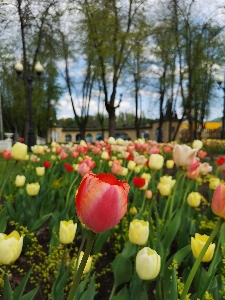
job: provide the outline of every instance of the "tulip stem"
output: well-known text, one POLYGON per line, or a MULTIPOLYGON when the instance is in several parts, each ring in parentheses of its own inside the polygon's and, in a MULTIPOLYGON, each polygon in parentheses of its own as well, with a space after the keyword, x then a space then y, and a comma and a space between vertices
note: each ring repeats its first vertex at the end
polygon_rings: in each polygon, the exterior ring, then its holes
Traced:
POLYGON ((73 300, 78 286, 85 267, 88 259, 88 257, 92 248, 93 243, 96 235, 97 234, 92 231, 91 230, 87 241, 87 242, 85 251, 80 264, 76 273, 73 279, 73 282, 68 296, 67 300, 73 300))
POLYGON ((186 282, 184 286, 184 288, 180 298, 180 300, 185 300, 189 289, 194 277, 203 258, 209 246, 220 229, 221 226, 223 222, 223 219, 220 218, 218 222, 213 230, 211 234, 207 240, 199 255, 196 260, 190 272, 186 282))
POLYGON ((12 168, 8 174, 7 174, 3 183, 1 187, 0 194, 0 201, 1 203, 2 194, 7 181, 8 181, 8 179, 11 174, 16 166, 16 165, 18 161, 15 161, 15 162, 12 168))
POLYGON ((69 198, 71 190, 75 183, 78 178, 78 176, 76 176, 71 184, 67 193, 66 200, 66 207, 68 204, 69 198))

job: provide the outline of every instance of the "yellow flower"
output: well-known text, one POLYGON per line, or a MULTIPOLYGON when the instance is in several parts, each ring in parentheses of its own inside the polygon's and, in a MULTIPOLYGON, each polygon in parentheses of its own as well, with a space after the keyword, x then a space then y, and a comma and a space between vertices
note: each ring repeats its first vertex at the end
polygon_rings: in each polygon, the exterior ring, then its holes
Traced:
POLYGON ((16 231, 14 231, 7 235, 3 233, 0 233, 0 264, 4 264, 8 265, 15 262, 17 260, 21 253, 23 244, 23 237, 19 235, 20 234, 16 231))
POLYGON ((135 166, 133 170, 135 171, 133 172, 137 174, 140 173, 141 169, 140 166, 135 166))
POLYGON ((203 145, 203 142, 200 140, 194 140, 192 144, 192 148, 199 149, 201 149, 203 145))
POLYGON ((129 228, 129 239, 131 243, 139 245, 143 245, 147 242, 149 235, 149 222, 147 221, 135 219, 130 223, 129 228))
POLYGON ((142 173, 141 178, 143 178, 147 180, 149 182, 151 178, 151 174, 149 173, 144 173, 146 172, 142 173))
POLYGON ((171 186, 168 184, 166 184, 158 183, 157 188, 162 196, 166 196, 170 195, 171 191, 171 186))
MULTIPOLYGON (((195 238, 191 237, 191 247, 193 255, 196 259, 198 257, 201 251, 209 237, 210 236, 205 235, 201 235, 197 233, 195 234, 195 238)), ((208 248, 204 256, 203 257, 202 262, 207 262, 211 261, 212 258, 214 253, 215 247, 215 243, 211 243, 208 248)))
POLYGON ((161 264, 161 258, 157 253, 157 252, 152 249, 148 247, 145 247, 139 251, 136 257, 136 271, 139 277, 143 280, 150 280, 156 278, 160 270, 161 264))
POLYGON ((36 167, 36 172, 37 176, 43 176, 45 173, 45 167, 36 167))
POLYGON ((31 146, 31 149, 34 154, 39 154, 44 155, 44 146, 40 145, 33 145, 35 146, 31 146))
POLYGON ((21 187, 25 184, 26 178, 24 175, 17 175, 15 180, 15 184, 17 187, 21 187))
POLYGON ((136 165, 136 163, 134 161, 130 160, 127 165, 127 167, 129 170, 133 170, 136 165))
POLYGON ((24 144, 19 142, 16 142, 12 147, 11 152, 12 156, 15 160, 22 161, 26 160, 27 154, 27 145, 24 144))
POLYGON ((116 141, 114 137, 109 137, 108 139, 108 143, 111 144, 116 144, 116 141))
POLYGON ((197 192, 192 192, 188 195, 187 200, 187 202, 189 206, 196 207, 198 207, 200 205, 201 201, 201 194, 197 192))
POLYGON ((209 182, 209 187, 211 190, 215 190, 220 183, 220 179, 218 178, 214 178, 214 177, 210 179, 209 182))
POLYGON ((40 184, 37 182, 35 183, 27 184, 26 187, 27 194, 31 196, 36 196, 39 192, 40 188, 40 184))
POLYGON ((68 220, 70 221, 60 221, 59 238, 61 243, 64 244, 68 244, 73 242, 76 233, 77 227, 77 223, 74 224, 72 220, 68 220))
MULTIPOLYGON (((89 256, 83 272, 83 274, 89 273, 87 272, 90 270, 92 262, 92 258, 93 257, 89 256)), ((82 250, 79 256, 77 268, 78 268, 84 255, 84 253, 82 250)), ((76 265, 77 260, 76 258, 75 263, 76 265)))
POLYGON ((123 176, 127 176, 128 172, 128 168, 123 167, 122 170, 121 174, 119 175, 123 176))
POLYGON ((109 159, 109 155, 107 151, 103 151, 101 155, 101 158, 105 160, 108 160, 109 159))
POLYGON ((167 160, 166 162, 166 166, 168 169, 172 169, 174 166, 174 162, 171 158, 171 160, 167 160))
POLYGON ((149 160, 149 168, 153 170, 158 170, 162 168, 164 163, 164 157, 162 155, 158 154, 151 154, 149 160))

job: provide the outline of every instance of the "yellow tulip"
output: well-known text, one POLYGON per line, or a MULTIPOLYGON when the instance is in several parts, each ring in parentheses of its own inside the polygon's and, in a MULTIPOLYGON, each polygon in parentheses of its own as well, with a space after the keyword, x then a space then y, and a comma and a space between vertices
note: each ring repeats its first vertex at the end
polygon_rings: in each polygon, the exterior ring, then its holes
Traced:
POLYGON ((126 175, 127 177, 128 172, 128 168, 123 167, 122 170, 122 171, 120 175, 125 177, 126 175))
POLYGON ((101 155, 101 158, 105 160, 108 160, 109 159, 109 155, 107 151, 103 151, 101 155))
POLYGON ((136 164, 134 161, 130 160, 127 165, 127 167, 129 170, 133 170, 135 168, 136 164))
POLYGON ((166 184, 158 183, 157 188, 162 196, 166 196, 170 195, 171 191, 171 187, 170 184, 166 184))
POLYGON ((198 207, 200 205, 201 201, 201 194, 197 192, 192 192, 188 195, 187 200, 187 202, 189 206, 194 207, 198 207))
POLYGON ((25 184, 26 178, 24 175, 17 175, 15 180, 15 184, 17 187, 21 187, 25 184))
POLYGON ((74 224, 72 220, 68 220, 70 221, 60 221, 59 238, 60 242, 63 244, 68 244, 73 242, 76 232, 77 228, 77 224, 76 223, 74 224))
POLYGON ((209 187, 211 190, 215 190, 220 183, 221 183, 219 178, 211 178, 209 181, 209 187))
POLYGON ((147 221, 135 219, 130 223, 129 228, 129 239, 131 243, 139 245, 143 245, 147 242, 149 235, 149 222, 147 221))
POLYGON ((174 162, 171 158, 171 160, 167 160, 166 162, 166 166, 168 169, 172 169, 174 166, 174 162))
POLYGON ((153 170, 158 170, 162 168, 164 163, 164 157, 162 155, 158 154, 151 154, 149 160, 149 168, 153 170))
MULTIPOLYGON (((92 262, 92 258, 93 257, 89 256, 83 272, 83 274, 89 273, 87 272, 90 270, 92 262)), ((84 255, 84 253, 82 250, 79 256, 77 268, 78 268, 84 255)), ((77 258, 75 261, 75 265, 77 262, 77 258)))
POLYGON ((200 140, 194 140, 192 144, 192 148, 199 149, 201 149, 203 145, 203 142, 200 140))
POLYGON ((27 184, 26 187, 27 194, 31 196, 36 196, 39 192, 40 188, 40 184, 37 182, 35 183, 27 184))
POLYGON ((159 273, 161 265, 161 258, 157 253, 157 252, 152 249, 148 247, 145 247, 139 251, 136 257, 136 271, 139 277, 143 280, 150 280, 156 278, 159 273))
MULTIPOLYGON (((205 235, 201 235, 197 233, 196 232, 194 239, 192 236, 191 239, 191 247, 193 255, 196 259, 198 257, 201 251, 209 237, 210 236, 205 235)), ((212 258, 214 253, 215 247, 215 243, 211 243, 208 248, 204 256, 203 257, 202 262, 207 262, 211 261, 212 258)))
POLYGON ((12 156, 15 160, 22 161, 26 160, 27 154, 27 145, 24 144, 19 142, 16 142, 12 147, 11 152, 12 156))
POLYGON ((8 265, 15 262, 17 260, 21 253, 23 244, 23 237, 19 235, 20 234, 16 231, 14 231, 7 235, 3 233, 0 233, 0 264, 4 264, 8 265))
POLYGON ((45 167, 36 167, 36 172, 37 176, 41 176, 40 177, 44 175, 45 173, 45 167))

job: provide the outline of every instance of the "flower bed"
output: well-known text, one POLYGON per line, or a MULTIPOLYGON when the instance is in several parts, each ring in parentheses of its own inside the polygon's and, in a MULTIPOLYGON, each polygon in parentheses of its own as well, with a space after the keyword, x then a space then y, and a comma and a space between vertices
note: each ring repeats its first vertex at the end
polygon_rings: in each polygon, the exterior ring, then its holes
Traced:
POLYGON ((159 143, 149 140, 125 141, 121 139, 110 139, 93 144, 82 142, 78 145, 72 144, 60 145, 52 142, 51 147, 35 145, 32 149, 32 153, 27 154, 27 145, 17 142, 11 149, 2 152, 6 167, 1 180, 0 205, 0 299, 51 299, 55 300, 88 299, 130 300, 141 299, 221 299, 225 296, 224 287, 224 244, 225 240, 223 219, 225 215, 224 196, 224 170, 225 158, 218 155, 214 163, 209 162, 204 142, 196 140, 191 146, 172 143, 159 143))

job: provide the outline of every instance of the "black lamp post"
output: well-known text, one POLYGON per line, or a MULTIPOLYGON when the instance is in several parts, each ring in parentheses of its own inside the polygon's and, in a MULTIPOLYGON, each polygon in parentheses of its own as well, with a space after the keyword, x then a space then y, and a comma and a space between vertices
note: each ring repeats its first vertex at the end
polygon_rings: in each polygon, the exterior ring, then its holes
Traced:
MULTIPOLYGON (((30 150, 32 146, 34 146, 36 143, 36 138, 33 127, 32 108, 32 86, 34 78, 31 73, 31 67, 29 63, 27 65, 27 72, 25 72, 25 76, 23 77, 23 81, 24 79, 26 83, 28 102, 28 107, 29 121, 28 140, 28 149, 30 150)), ((37 62, 34 68, 35 71, 39 78, 43 71, 43 68, 39 61, 37 62)), ((18 75, 21 75, 23 71, 23 65, 19 62, 17 62, 14 67, 18 75)))
POLYGON ((225 84, 224 77, 220 75, 217 78, 217 82, 219 86, 223 91, 224 95, 223 96, 223 111, 222 124, 221 135, 221 139, 225 139, 225 84), (223 87, 222 85, 223 82, 223 87))

